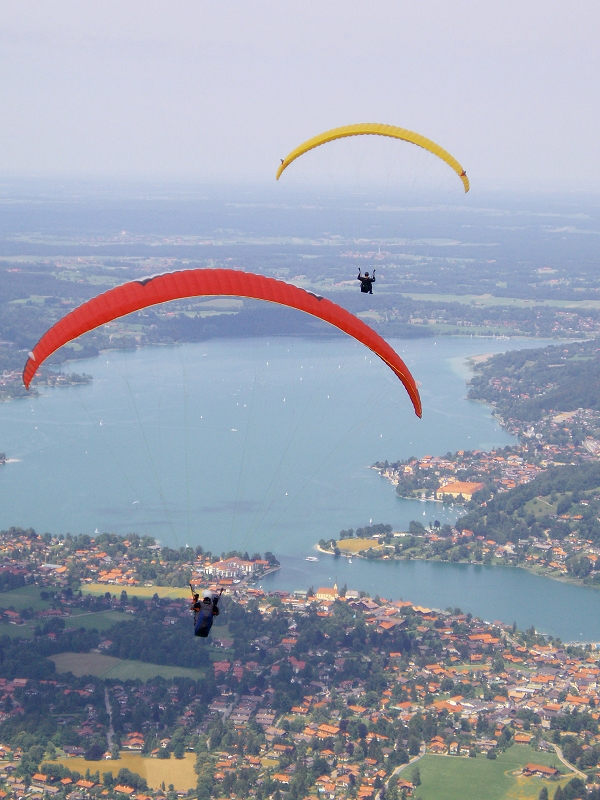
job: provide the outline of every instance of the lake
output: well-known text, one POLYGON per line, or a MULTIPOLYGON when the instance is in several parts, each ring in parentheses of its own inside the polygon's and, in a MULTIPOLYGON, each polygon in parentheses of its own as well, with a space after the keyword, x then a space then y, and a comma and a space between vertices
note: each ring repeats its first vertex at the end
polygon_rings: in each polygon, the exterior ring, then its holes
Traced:
POLYGON ((91 385, 54 389, 41 387, 42 396, 0 406, 0 447, 15 461, 0 469, 0 527, 16 525, 54 533, 134 532, 155 536, 160 542, 176 546, 201 544, 217 554, 232 549, 277 553, 284 568, 265 582, 265 588, 305 588, 339 579, 337 584, 438 607, 457 606, 485 617, 537 627, 566 639, 600 639, 600 593, 528 575, 525 571, 418 562, 374 563, 322 557, 317 564, 303 561, 320 538, 336 536, 341 529, 380 521, 405 530, 411 519, 453 521, 460 510, 437 503, 403 500, 370 466, 374 461, 510 444, 514 440, 498 426, 487 407, 466 400, 467 356, 544 345, 546 341, 452 338, 392 341, 421 385, 424 419, 417 419, 402 385, 380 360, 348 338, 284 338, 217 340, 196 344, 104 353, 99 358, 72 364, 72 369, 94 375, 91 385))

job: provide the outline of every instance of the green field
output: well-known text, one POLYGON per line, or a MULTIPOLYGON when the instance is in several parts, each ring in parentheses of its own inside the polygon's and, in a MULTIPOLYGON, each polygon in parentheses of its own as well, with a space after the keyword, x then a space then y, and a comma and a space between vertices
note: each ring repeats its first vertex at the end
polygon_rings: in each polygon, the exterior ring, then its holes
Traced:
POLYGON ((129 597, 137 596, 141 598, 150 598, 156 593, 161 598, 167 597, 172 599, 185 598, 190 598, 190 591, 189 587, 178 587, 140 586, 126 587, 118 585, 111 585, 93 583, 81 585, 81 590, 83 594, 103 595, 107 592, 113 595, 121 596, 119 595, 124 588, 129 597))
MULTIPOLYGON (((0 593, 0 607, 4 609, 11 608, 19 612, 26 608, 30 608, 35 612, 47 609, 51 607, 51 602, 41 600, 40 595, 40 586, 30 585, 16 589, 0 593)), ((12 638, 32 638, 34 627, 39 621, 31 620, 22 625, 0 624, 0 636, 9 636, 12 638)))
MULTIPOLYGON (((559 781, 562 786, 575 775, 571 772, 567 774, 567 769, 554 753, 542 753, 524 745, 515 745, 499 755, 496 760, 491 760, 480 754, 475 759, 447 756, 426 755, 418 763, 422 784, 415 793, 423 800, 537 800, 542 786, 547 786, 551 798, 559 782, 548 781, 535 777, 525 777, 519 774, 525 764, 531 762, 549 766, 555 766, 566 775, 559 781)), ((402 777, 409 780, 414 766, 409 766, 402 772, 402 777)))
POLYGON ((549 496, 545 498, 541 497, 532 499, 525 504, 525 509, 527 513, 533 513, 538 518, 545 517, 556 514, 556 507, 557 503, 551 503, 549 496))
POLYGON ((30 623, 23 625, 14 625, 2 622, 0 626, 0 636, 8 636, 12 638, 33 638, 34 632, 34 626, 30 623))
POLYGON ((464 304, 475 304, 483 306, 508 306, 519 307, 542 306, 577 309, 600 309, 600 300, 534 300, 493 296, 488 294, 480 295, 467 295, 435 294, 402 292, 403 295, 418 301, 441 302, 454 302, 464 304))
POLYGON ((50 607, 50 602, 41 600, 40 595, 40 586, 30 585, 17 589, 0 593, 0 607, 5 608, 13 607, 17 611, 30 607, 35 611, 45 610, 50 607))
POLYGON ((194 768, 196 757, 194 753, 186 753, 183 759, 176 759, 172 756, 169 760, 143 757, 139 754, 122 752, 119 760, 88 761, 82 758, 71 758, 57 759, 57 762, 71 770, 75 770, 84 775, 89 767, 91 774, 99 770, 101 774, 110 771, 115 777, 120 769, 125 768, 138 774, 145 779, 151 788, 158 789, 163 782, 168 787, 172 783, 176 791, 186 791, 196 787, 197 777, 194 768))
POLYGON ((117 623, 131 619, 130 615, 117 611, 110 611, 76 614, 72 617, 65 620, 66 627, 71 628, 84 628, 88 630, 95 629, 102 632, 117 623))
MULTIPOLYGON (((51 601, 45 601, 40 598, 40 586, 31 585, 0 594, 0 607, 5 608, 13 607, 17 612, 29 607, 35 612, 51 608, 51 601)), ((65 618, 65 627, 74 628, 96 629, 100 631, 104 631, 116 623, 125 620, 129 616, 117 611, 108 611, 89 613, 84 612, 80 609, 75 609, 75 615, 65 618)), ((35 627, 41 620, 33 618, 22 625, 0 624, 0 635, 22 638, 31 638, 35 627)))
POLYGON ((86 675, 92 675, 106 679, 122 680, 135 679, 146 681, 157 676, 161 676, 166 679, 171 679, 177 677, 188 677, 198 681, 205 675, 202 670, 173 666, 157 665, 139 661, 121 659, 98 653, 73 653, 67 652, 51 656, 50 659, 55 663, 58 673, 72 672, 77 678, 86 675))

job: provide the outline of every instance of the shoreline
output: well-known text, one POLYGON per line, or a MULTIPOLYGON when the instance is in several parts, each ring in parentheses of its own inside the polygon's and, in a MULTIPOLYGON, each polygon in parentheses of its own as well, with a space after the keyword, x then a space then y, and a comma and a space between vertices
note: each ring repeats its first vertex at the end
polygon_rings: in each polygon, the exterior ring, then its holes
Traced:
MULTIPOLYGON (((540 568, 536 565, 530 566, 523 563, 496 563, 492 562, 487 566, 509 566, 523 569, 531 574, 548 578, 555 581, 585 588, 600 589, 600 585, 586 583, 583 579, 564 573, 554 574, 555 570, 549 571, 540 568)), ((475 373, 478 365, 486 362, 494 355, 489 352, 463 357, 463 363, 470 373, 475 373)), ((391 560, 406 561, 410 560, 443 562, 441 558, 434 557, 420 556, 403 557, 394 553, 389 555, 384 559, 372 559, 376 560, 391 560)), ((409 500, 418 500, 422 502, 437 502, 447 505, 443 500, 436 497, 427 498, 402 495, 396 493, 399 498, 409 500)), ((498 414, 494 406, 491 405, 492 413, 503 430, 510 432, 507 422, 503 417, 498 414)), ((398 481, 394 481, 391 477, 383 475, 379 467, 372 464, 371 468, 379 471, 380 475, 390 482, 393 486, 398 487, 398 481)), ((461 559, 452 563, 483 565, 483 562, 476 562, 466 559, 461 559)), ((352 553, 358 558, 366 558, 360 552, 352 553)), ((484 400, 475 400, 483 405, 490 405, 484 400)), ((336 555, 330 551, 321 550, 321 552, 331 555, 336 555)), ((466 514, 467 508, 462 506, 466 514)))
MULTIPOLYGON (((480 332, 476 334, 468 334, 461 331, 441 332, 434 331, 421 337, 383 336, 387 339, 406 341, 412 341, 416 338, 458 338, 471 339, 475 337, 479 339, 504 340, 530 340, 538 338, 543 340, 570 341, 589 341, 585 338, 547 335, 537 337, 524 333, 508 336, 480 332)), ((51 371, 59 370, 64 366, 76 362, 96 359, 108 353, 134 351, 145 349, 151 347, 174 347, 222 339, 229 341, 231 337, 223 336, 216 336, 205 339, 173 342, 150 342, 136 346, 132 348, 109 347, 98 350, 97 355, 88 355, 81 358, 74 355, 66 359, 59 365, 48 366, 51 371)), ((42 396, 40 388, 48 385, 43 383, 32 384, 26 395, 20 395, 0 397, 0 402, 8 402, 16 400, 42 396)), ((295 333, 274 334, 278 336, 292 336, 296 338, 329 338, 328 334, 324 333, 312 334, 307 332, 295 333)), ((474 364, 479 363, 476 359, 486 359, 493 354, 484 353, 473 356, 465 357, 464 362, 472 372, 474 364)), ((57 388, 82 385, 88 385, 92 381, 70 382, 58 384, 49 388, 57 388)), ((247 339, 266 338, 262 335, 241 336, 232 338, 247 339)))
POLYGON ((522 569, 527 572, 533 575, 571 585, 594 590, 596 591, 600 590, 600 586, 586 584, 583 580, 563 575, 553 575, 523 564, 506 564, 477 562, 466 560, 455 561, 451 562, 436 558, 428 558, 420 556, 416 556, 408 558, 394 555, 384 559, 369 559, 360 553, 365 551, 349 553, 341 551, 338 557, 332 551, 323 549, 318 544, 314 547, 321 553, 333 557, 355 558, 367 561, 418 561, 438 563, 459 564, 475 566, 506 567, 522 569))

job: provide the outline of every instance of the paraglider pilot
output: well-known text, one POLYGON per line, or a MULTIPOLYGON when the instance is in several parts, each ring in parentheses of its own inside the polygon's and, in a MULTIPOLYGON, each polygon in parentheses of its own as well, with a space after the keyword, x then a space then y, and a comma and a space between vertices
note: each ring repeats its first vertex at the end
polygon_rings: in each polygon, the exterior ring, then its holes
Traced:
POLYGON ((194 611, 194 635, 204 638, 208 638, 213 622, 213 618, 219 614, 218 602, 222 592, 215 597, 212 592, 207 589, 204 593, 203 600, 200 602, 200 595, 192 590, 193 594, 193 598, 190 609, 194 611))
POLYGON ((365 272, 364 276, 361 275, 360 268, 357 279, 361 282, 361 293, 367 293, 372 294, 372 285, 375 281, 375 270, 373 270, 373 276, 371 277, 369 276, 369 272, 365 272))

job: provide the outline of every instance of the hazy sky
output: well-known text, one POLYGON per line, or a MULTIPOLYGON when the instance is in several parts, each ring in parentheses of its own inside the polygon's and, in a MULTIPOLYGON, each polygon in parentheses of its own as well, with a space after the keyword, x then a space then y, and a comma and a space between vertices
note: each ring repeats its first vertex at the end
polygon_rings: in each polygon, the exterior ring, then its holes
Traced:
POLYGON ((521 188, 600 189, 600 79, 600 3, 596 0, 480 0, 471 3, 454 0, 165 0, 0 0, 0 175, 52 175, 260 181, 272 181, 279 159, 298 143, 326 128, 361 121, 380 121, 415 129, 444 145, 466 166, 474 187, 517 185, 521 188))

